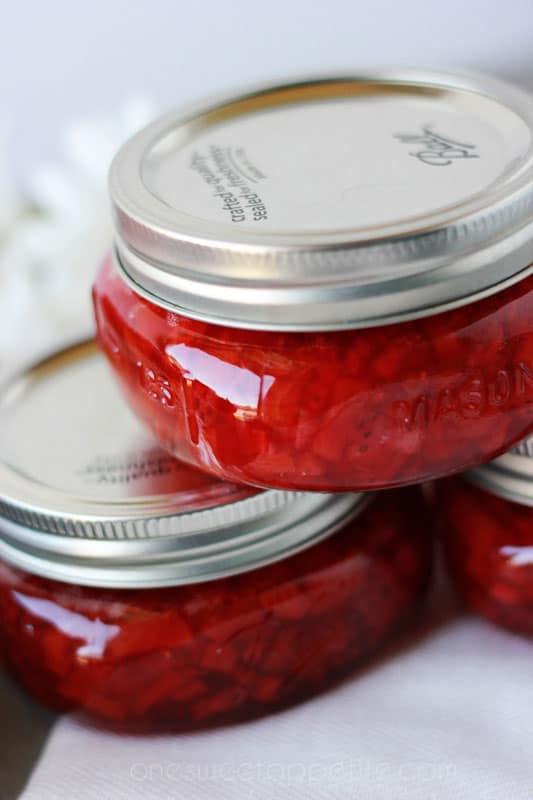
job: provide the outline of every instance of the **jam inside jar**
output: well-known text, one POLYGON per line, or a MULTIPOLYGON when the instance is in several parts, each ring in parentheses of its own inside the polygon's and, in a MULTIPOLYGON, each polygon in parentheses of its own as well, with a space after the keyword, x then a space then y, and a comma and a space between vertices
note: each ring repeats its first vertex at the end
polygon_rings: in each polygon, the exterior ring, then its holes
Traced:
POLYGON ((169 452, 226 480, 265 487, 327 491, 372 489, 417 482, 462 470, 498 456, 533 429, 533 277, 476 303, 422 319, 354 331, 286 332, 240 330, 192 320, 167 310, 143 298, 125 283, 107 257, 93 289, 99 340, 132 409, 169 452))
POLYGON ((449 570, 462 596, 469 607, 498 625, 529 636, 533 634, 533 440, 528 440, 490 465, 468 473, 465 478, 457 477, 440 482, 436 487, 437 509, 449 570))
POLYGON ((123 145, 111 166, 110 190, 115 226, 113 249, 95 281, 94 302, 99 340, 133 410, 170 453, 225 480, 265 488, 337 492, 401 486, 458 472, 496 457, 533 431, 533 153, 533 97, 491 78, 395 72, 376 76, 336 78, 266 88, 188 114, 172 114, 154 122, 123 145))
POLYGON ((186 730, 238 720, 279 709, 324 689, 367 659, 405 625, 418 607, 428 581, 432 546, 420 512, 420 497, 416 489, 404 489, 375 498, 363 512, 341 530, 305 551, 263 568, 217 580, 176 587, 120 590, 84 588, 30 575, 0 562, 0 650, 10 671, 29 692, 45 704, 61 711, 76 711, 99 725, 135 732, 186 730))

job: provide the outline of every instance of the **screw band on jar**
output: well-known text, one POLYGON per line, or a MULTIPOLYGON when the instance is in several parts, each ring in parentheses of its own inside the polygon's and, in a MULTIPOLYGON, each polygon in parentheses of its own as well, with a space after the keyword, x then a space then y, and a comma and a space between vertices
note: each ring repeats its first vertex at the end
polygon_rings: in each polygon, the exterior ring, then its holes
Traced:
POLYGON ((491 493, 520 504, 529 506, 533 506, 533 439, 526 439, 509 451, 493 461, 468 472, 464 476, 468 481, 475 484, 491 493))

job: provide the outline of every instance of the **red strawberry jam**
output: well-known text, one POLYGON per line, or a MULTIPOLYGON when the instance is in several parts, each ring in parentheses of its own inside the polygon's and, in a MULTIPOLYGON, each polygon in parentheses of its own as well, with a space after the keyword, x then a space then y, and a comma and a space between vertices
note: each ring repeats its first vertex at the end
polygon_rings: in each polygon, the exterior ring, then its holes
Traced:
POLYGON ((427 534, 418 489, 408 489, 375 496, 369 506, 338 532, 303 551, 269 566, 226 578, 177 587, 145 589, 109 589, 85 588, 30 575, 4 563, 0 567, 0 649, 12 674, 40 701, 60 711, 82 711, 97 723, 130 731, 159 731, 169 729, 187 729, 238 720, 277 709, 322 690, 367 659, 404 626, 418 606, 430 573, 431 541, 427 534))
POLYGON ((126 285, 108 257, 93 288, 99 340, 132 409, 173 455, 227 480, 266 487, 327 491, 368 489, 412 483, 452 473, 494 458, 533 430, 533 276, 474 304, 416 320, 365 329, 321 332, 283 332, 234 329, 190 319, 149 302, 126 285))
POLYGON ((488 467, 475 470, 468 481, 462 478, 449 479, 437 485, 438 514, 442 522, 442 531, 450 571, 468 606, 497 624, 524 634, 533 635, 533 477, 527 462, 533 454, 533 447, 523 444, 488 467))

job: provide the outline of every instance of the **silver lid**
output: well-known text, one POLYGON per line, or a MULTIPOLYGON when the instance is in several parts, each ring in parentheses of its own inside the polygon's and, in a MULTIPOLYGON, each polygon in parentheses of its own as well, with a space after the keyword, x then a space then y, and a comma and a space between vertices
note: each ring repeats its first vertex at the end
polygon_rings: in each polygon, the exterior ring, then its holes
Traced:
POLYGON ((116 262, 124 278, 138 293, 160 305, 192 317, 244 328, 299 330, 334 329, 371 326, 428 315, 484 297, 531 273, 533 258, 533 97, 493 78, 410 71, 388 71, 369 75, 314 80, 259 90, 181 114, 171 114, 154 122, 127 142, 118 153, 111 168, 110 187, 116 230, 116 262))
POLYGON ((489 463, 469 471, 464 475, 468 480, 489 492, 524 505, 533 506, 533 438, 528 438, 505 454, 489 463))
POLYGON ((174 460, 155 444, 127 410, 93 341, 87 341, 62 351, 26 371, 0 391, 0 557, 32 573, 67 582, 105 587, 148 587, 197 582, 249 570, 280 559, 309 546, 334 531, 362 507, 365 495, 334 495, 276 491, 262 492, 225 483, 174 460))

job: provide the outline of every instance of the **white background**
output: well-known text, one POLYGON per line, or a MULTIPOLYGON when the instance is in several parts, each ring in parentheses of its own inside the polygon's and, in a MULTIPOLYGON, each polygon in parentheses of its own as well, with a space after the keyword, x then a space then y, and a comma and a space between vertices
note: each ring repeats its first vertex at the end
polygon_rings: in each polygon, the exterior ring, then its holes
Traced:
POLYGON ((65 122, 77 117, 111 113, 126 99, 136 95, 149 96, 162 108, 179 105, 212 92, 259 81, 320 71, 365 69, 377 65, 482 68, 533 84, 533 0, 335 0, 142 0, 0 0, 0 123, 8 123, 8 146, 18 174, 27 173, 33 165, 60 153, 59 134, 65 122))

